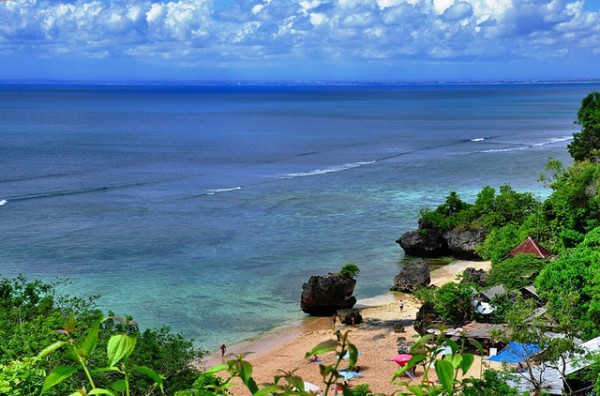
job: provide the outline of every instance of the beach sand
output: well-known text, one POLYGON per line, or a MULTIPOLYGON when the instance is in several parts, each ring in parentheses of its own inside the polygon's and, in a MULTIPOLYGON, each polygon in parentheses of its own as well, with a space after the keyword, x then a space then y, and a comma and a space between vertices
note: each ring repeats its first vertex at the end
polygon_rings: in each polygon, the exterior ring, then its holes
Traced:
MULTIPOLYGON (((257 383, 272 382, 275 375, 293 371, 305 380, 323 388, 323 381, 319 373, 319 364, 311 363, 305 358, 305 354, 322 341, 335 338, 334 332, 338 329, 343 333, 350 331, 349 339, 360 351, 357 364, 363 377, 354 379, 349 384, 354 385, 367 382, 374 393, 391 394, 398 390, 398 386, 391 383, 392 376, 400 367, 389 359, 397 354, 397 338, 403 336, 409 341, 415 339, 416 332, 412 325, 420 305, 419 301, 410 294, 391 293, 378 298, 361 301, 354 307, 360 309, 364 322, 354 327, 338 324, 334 328, 331 318, 320 318, 310 317, 299 327, 273 333, 255 342, 232 346, 227 352, 225 359, 216 353, 209 356, 201 363, 204 368, 211 367, 244 352, 253 352, 245 357, 253 366, 253 376, 257 383), (403 333, 394 332, 395 324, 402 324, 406 328, 403 333), (398 302, 401 298, 404 302, 404 307, 401 313, 398 302)), ((468 267, 489 270, 491 262, 467 261, 457 261, 431 271, 431 284, 440 285, 454 280, 468 267)), ((479 377, 481 371, 486 369, 477 358, 467 376, 479 377)), ((335 363, 336 357, 334 352, 318 355, 323 364, 335 363)), ((244 386, 238 385, 230 390, 233 395, 249 395, 250 393, 244 386)), ((422 369, 418 367, 414 381, 418 383, 422 369)), ((346 368, 345 360, 340 368, 346 368)))

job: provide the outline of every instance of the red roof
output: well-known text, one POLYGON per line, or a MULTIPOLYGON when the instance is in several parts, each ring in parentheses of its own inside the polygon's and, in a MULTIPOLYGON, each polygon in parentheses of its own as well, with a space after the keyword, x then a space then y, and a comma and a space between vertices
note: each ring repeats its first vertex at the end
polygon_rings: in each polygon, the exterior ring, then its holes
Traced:
POLYGON ((537 242, 530 237, 529 237, 519 245, 514 248, 508 253, 508 257, 513 257, 520 253, 527 254, 533 254, 540 258, 545 258, 551 255, 551 251, 538 244, 537 242))

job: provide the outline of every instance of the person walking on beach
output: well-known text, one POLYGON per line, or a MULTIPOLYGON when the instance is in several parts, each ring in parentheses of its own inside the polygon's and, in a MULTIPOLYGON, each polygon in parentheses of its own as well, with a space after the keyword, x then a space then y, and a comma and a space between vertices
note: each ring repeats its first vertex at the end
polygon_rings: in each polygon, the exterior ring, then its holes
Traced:
POLYGON ((334 328, 336 326, 337 316, 335 312, 332 316, 332 322, 334 328))
POLYGON ((399 308, 402 313, 403 311, 403 309, 404 305, 403 300, 400 300, 399 304, 399 308))
POLYGON ((227 349, 225 344, 222 344, 220 348, 221 350, 221 356, 224 357, 226 350, 227 349))

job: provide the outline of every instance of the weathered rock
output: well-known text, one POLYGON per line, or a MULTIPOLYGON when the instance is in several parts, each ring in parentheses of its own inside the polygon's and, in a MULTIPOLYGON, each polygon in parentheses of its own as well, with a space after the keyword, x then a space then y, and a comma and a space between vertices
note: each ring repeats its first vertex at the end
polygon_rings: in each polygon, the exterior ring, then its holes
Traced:
POLYGON ((403 248, 406 254, 421 257, 437 257, 449 254, 450 251, 441 231, 434 229, 419 228, 420 229, 404 233, 396 242, 403 248))
POLYGON ((431 325, 439 321, 440 319, 436 313, 433 304, 423 304, 417 313, 415 320, 413 324, 414 329, 422 336, 426 335, 426 330, 431 327, 431 325))
POLYGON ((337 311, 337 315, 341 323, 347 325, 356 325, 362 323, 363 319, 358 309, 341 309, 337 311))
POLYGON ((311 276, 308 282, 304 283, 302 287, 303 291, 301 297, 300 306, 303 312, 317 316, 326 316, 331 315, 339 309, 345 309, 352 308, 356 302, 356 298, 352 295, 356 284, 356 280, 350 277, 330 273, 330 274, 319 276, 311 276))
POLYGON ((413 292, 421 287, 426 286, 431 282, 429 265, 424 260, 420 259, 416 259, 407 263, 400 272, 399 274, 394 277, 394 283, 391 290, 396 291, 409 292, 413 292))
POLYGON ((411 352, 411 348, 408 343, 409 342, 403 341, 399 341, 397 344, 397 350, 398 354, 408 354, 411 352))
POLYGON ((476 269, 473 267, 469 267, 465 269, 463 279, 462 277, 461 283, 472 282, 484 287, 487 286, 487 279, 488 275, 486 271, 482 269, 476 269))
POLYGON ((476 251, 477 246, 485 240, 486 235, 484 229, 462 229, 460 230, 453 230, 445 232, 443 235, 449 249, 452 253, 453 256, 459 259, 481 259, 481 256, 476 251))

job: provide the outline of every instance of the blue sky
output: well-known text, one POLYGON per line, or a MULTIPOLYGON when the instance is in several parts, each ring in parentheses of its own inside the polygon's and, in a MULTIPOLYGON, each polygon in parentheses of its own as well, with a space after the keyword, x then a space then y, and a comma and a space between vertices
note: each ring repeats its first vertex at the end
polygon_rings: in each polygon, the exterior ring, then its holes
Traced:
POLYGON ((0 2, 0 80, 93 80, 116 81, 154 80, 208 81, 217 80, 386 80, 447 80, 600 79, 600 0, 335 0, 124 0, 5 0, 0 2))

